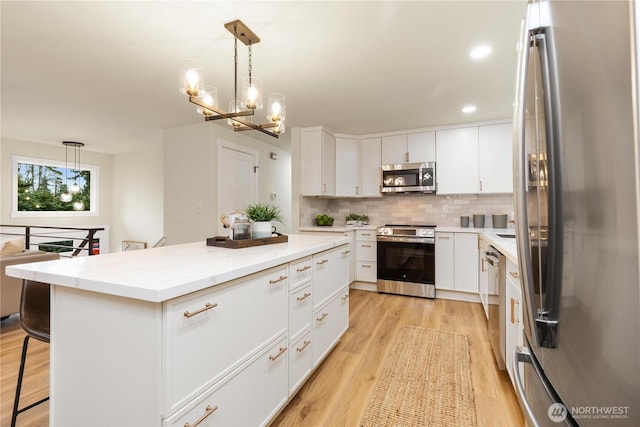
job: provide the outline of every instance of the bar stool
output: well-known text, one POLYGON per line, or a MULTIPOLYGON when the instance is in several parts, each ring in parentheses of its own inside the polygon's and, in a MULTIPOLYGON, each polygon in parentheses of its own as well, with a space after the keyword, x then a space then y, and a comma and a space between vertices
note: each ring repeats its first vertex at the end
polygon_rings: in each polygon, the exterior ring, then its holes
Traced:
POLYGON ((49 396, 40 400, 21 409, 18 409, 29 339, 33 338, 46 343, 50 342, 50 284, 25 279, 23 282, 20 307, 20 319, 22 327, 27 334, 24 340, 14 403, 11 423, 11 427, 15 427, 18 414, 23 412, 49 400, 49 396))

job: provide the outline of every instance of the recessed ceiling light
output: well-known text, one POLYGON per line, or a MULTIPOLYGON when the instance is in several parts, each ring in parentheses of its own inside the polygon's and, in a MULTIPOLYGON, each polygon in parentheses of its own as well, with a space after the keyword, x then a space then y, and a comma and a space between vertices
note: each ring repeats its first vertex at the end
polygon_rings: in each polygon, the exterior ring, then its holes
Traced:
POLYGON ((487 45, 480 45, 471 50, 470 55, 471 59, 481 59, 486 57, 490 54, 492 50, 491 46, 487 45))
POLYGON ((472 105, 468 105, 462 108, 462 112, 467 113, 471 113, 475 111, 476 111, 476 106, 472 105))

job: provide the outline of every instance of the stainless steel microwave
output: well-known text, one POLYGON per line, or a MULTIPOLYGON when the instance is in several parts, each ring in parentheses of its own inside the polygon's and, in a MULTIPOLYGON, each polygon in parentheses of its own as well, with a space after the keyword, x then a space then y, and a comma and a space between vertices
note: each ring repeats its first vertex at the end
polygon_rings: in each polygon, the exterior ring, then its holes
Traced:
POLYGON ((389 193, 420 192, 427 193, 431 193, 436 191, 435 171, 436 172, 435 162, 426 162, 424 163, 413 163, 391 164, 382 166, 382 193, 389 193))

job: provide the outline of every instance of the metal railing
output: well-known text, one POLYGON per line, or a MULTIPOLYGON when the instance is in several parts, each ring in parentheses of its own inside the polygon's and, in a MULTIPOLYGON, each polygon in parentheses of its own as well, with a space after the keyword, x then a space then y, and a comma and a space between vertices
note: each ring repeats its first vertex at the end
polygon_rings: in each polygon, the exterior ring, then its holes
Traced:
POLYGON ((75 257, 80 255, 83 251, 87 251, 88 256, 100 254, 99 238, 96 238, 96 233, 105 230, 103 227, 66 227, 44 226, 22 225, 0 225, 0 235, 7 236, 20 236, 25 238, 25 249, 37 249, 42 251, 59 253, 63 257, 75 257), (67 252, 72 252, 71 256, 67 252))

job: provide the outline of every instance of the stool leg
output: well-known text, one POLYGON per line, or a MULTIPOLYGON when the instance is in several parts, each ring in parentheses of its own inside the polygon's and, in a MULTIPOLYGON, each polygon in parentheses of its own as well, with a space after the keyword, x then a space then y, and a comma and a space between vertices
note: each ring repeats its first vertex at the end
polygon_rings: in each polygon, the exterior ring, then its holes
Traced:
POLYGON ((21 390, 24 371, 27 351, 28 347, 28 342, 30 337, 31 336, 27 335, 24 340, 20 365, 19 372, 16 389, 16 393, 14 403, 11 423, 11 427, 15 427, 18 413, 18 409, 21 390))

